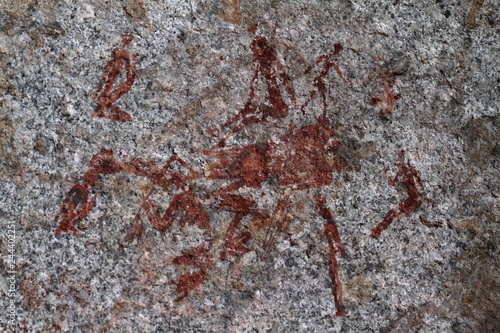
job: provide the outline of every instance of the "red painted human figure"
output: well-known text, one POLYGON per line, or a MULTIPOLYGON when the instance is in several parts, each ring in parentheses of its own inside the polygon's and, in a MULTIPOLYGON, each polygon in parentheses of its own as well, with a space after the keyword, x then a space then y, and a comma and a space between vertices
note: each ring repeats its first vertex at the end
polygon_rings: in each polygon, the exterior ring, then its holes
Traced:
POLYGON ((405 153, 403 149, 398 155, 399 160, 396 164, 398 171, 394 177, 388 181, 391 186, 395 186, 399 181, 406 189, 408 197, 387 213, 381 223, 380 223, 374 228, 372 230, 370 237, 376 238, 380 236, 381 232, 388 228, 391 223, 417 210, 422 204, 421 198, 425 198, 425 195, 419 189, 423 190, 423 185, 417 170, 410 163, 405 161, 405 153))
POLYGON ((250 46, 253 52, 254 61, 255 67, 253 76, 250 85, 250 91, 244 107, 235 115, 223 124, 222 128, 230 128, 230 132, 222 139, 218 143, 217 147, 224 147, 227 139, 235 133, 242 130, 245 126, 262 122, 267 122, 273 119, 285 118, 290 110, 281 92, 280 81, 285 89, 293 105, 296 106, 296 99, 294 90, 289 78, 274 48, 263 35, 255 37, 250 46), (256 85, 260 76, 265 81, 267 88, 267 101, 270 104, 255 104, 256 92, 256 85))
POLYGON ((334 68, 337 74, 344 84, 348 82, 344 77, 337 62, 334 60, 335 56, 339 54, 343 50, 343 46, 339 43, 335 43, 333 49, 329 54, 323 55, 318 57, 314 65, 306 70, 306 73, 312 70, 315 64, 318 68, 322 64, 321 69, 319 75, 316 76, 313 82, 315 89, 311 90, 309 98, 305 101, 301 107, 302 112, 305 113, 305 108, 317 95, 319 93, 321 100, 323 108, 323 112, 326 112, 327 102, 327 85, 325 81, 326 76, 327 76, 332 68, 334 68))
POLYGON ((112 59, 108 62, 100 79, 99 86, 94 95, 94 99, 99 103, 91 117, 100 117, 123 122, 131 121, 132 116, 115 105, 115 102, 130 90, 135 81, 136 73, 135 54, 131 55, 127 49, 133 39, 132 34, 124 34, 122 40, 122 44, 120 48, 113 49, 112 54, 112 59), (125 71, 125 81, 120 83, 114 87, 115 83, 123 67, 125 71), (106 113, 107 109, 113 113, 106 113))

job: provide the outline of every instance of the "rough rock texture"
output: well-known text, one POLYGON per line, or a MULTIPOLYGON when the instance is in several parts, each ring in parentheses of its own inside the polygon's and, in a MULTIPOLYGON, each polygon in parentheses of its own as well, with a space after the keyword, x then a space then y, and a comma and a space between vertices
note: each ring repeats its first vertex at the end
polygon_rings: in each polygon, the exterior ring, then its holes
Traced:
POLYGON ((88 1, 2 0, 0 6, 0 240, 0 312, 15 300, 16 320, 2 315, 0 328, 10 332, 499 332, 500 285, 499 252, 499 9, 495 0, 342 0, 328 1, 164 0, 88 1), (332 266, 336 260, 346 315, 337 317, 339 290, 332 287, 332 266), (370 233, 396 206, 394 222, 375 239, 370 233), (15 224, 15 275, 10 265, 9 232, 15 224), (405 165, 408 170, 392 186, 388 183, 405 165), (341 254, 332 226, 336 225, 345 253, 341 254), (15 295, 8 293, 12 275, 15 279, 15 295), (172 156, 178 157, 170 166, 163 167, 172 156), (300 128, 321 129, 318 135, 300 128))

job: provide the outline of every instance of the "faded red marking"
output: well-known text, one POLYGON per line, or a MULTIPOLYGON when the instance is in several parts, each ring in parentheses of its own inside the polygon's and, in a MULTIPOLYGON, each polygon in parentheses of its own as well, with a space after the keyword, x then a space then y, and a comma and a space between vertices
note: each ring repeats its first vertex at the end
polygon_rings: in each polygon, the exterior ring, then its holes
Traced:
POLYGON ((124 34, 122 40, 122 44, 120 48, 113 49, 111 59, 107 64, 99 82, 99 86, 94 95, 94 99, 99 103, 91 117, 100 117, 123 122, 131 121, 132 117, 126 112, 117 107, 114 103, 131 89, 136 77, 136 63, 135 65, 136 54, 130 55, 127 49, 133 39, 132 34, 124 34), (113 89, 114 84, 123 68, 124 67, 126 75, 126 81, 120 83, 113 89), (105 110, 110 110, 114 113, 106 114, 105 110))
POLYGON ((189 225, 196 225, 200 228, 205 229, 210 229, 209 218, 203 206, 199 200, 191 190, 187 190, 174 196, 171 201, 170 205, 162 216, 159 212, 156 201, 152 200, 147 200, 142 206, 154 228, 163 233, 168 230, 177 219, 182 227, 189 225))
POLYGON ((132 228, 131 229, 127 234, 124 240, 129 243, 133 241, 134 239, 138 239, 142 238, 143 232, 144 227, 140 219, 139 211, 136 215, 132 224, 132 228))
POLYGON ((250 85, 250 91, 247 100, 243 109, 223 124, 222 128, 231 128, 230 132, 222 139, 218 143, 217 147, 224 147, 227 139, 234 134, 242 130, 245 126, 269 121, 271 119, 278 119, 286 117, 288 114, 289 108, 282 95, 278 79, 282 82, 294 106, 296 106, 296 99, 294 90, 289 78, 285 71, 284 66, 279 59, 275 50, 264 36, 256 36, 250 45, 253 52, 255 68, 253 76, 250 85), (262 76, 267 86, 267 100, 270 105, 259 104, 255 105, 255 87, 258 79, 262 76))
POLYGON ((287 232, 290 221, 289 206, 289 193, 279 198, 272 212, 268 211, 256 212, 252 215, 249 226, 251 230, 251 235, 262 235, 255 240, 260 244, 260 249, 262 253, 256 252, 259 259, 264 260, 269 257, 271 252, 275 246, 277 239, 276 232, 287 232))
POLYGON ((332 283, 332 292, 335 300, 335 304, 337 311, 335 316, 341 316, 345 314, 345 309, 342 298, 342 286, 338 272, 338 265, 336 257, 337 253, 345 254, 345 250, 342 244, 334 218, 332 212, 326 205, 326 200, 323 196, 318 194, 315 198, 317 207, 320 215, 327 221, 324 225, 324 230, 328 245, 329 248, 328 257, 330 272, 332 283))
POLYGON ((168 283, 176 286, 176 293, 181 295, 175 299, 176 303, 182 301, 193 290, 201 284, 205 280, 208 275, 209 269, 212 264, 212 260, 209 254, 209 249, 204 242, 200 246, 190 249, 187 254, 174 258, 172 263, 176 265, 184 265, 193 266, 198 269, 196 272, 191 272, 183 274, 177 281, 172 280, 168 283))
POLYGON ((382 115, 385 115, 393 111, 397 101, 398 97, 393 90, 395 83, 395 79, 393 70, 386 63, 384 59, 377 57, 373 59, 374 68, 369 75, 368 80, 377 79, 382 80, 383 87, 380 89, 382 94, 381 96, 374 97, 369 100, 371 105, 380 107, 382 115))
MULTIPOLYGON (((323 62, 323 66, 321 70, 319 75, 314 79, 313 84, 316 89, 312 90, 309 97, 301 107, 302 113, 305 114, 305 108, 314 98, 319 91, 321 98, 323 106, 324 113, 326 114, 327 101, 327 87, 325 82, 325 78, 328 74, 332 67, 334 68, 337 74, 344 83, 348 83, 347 82, 342 73, 338 64, 334 61, 334 57, 342 51, 343 47, 340 43, 336 43, 331 53, 326 55, 319 56, 315 64, 319 65, 323 62)), ((306 70, 306 73, 312 70, 313 66, 312 66, 306 70)))
POLYGON ((263 251, 266 256, 268 256, 271 251, 274 247, 277 239, 273 232, 272 227, 270 224, 267 228, 265 235, 264 240, 261 246, 263 251))
POLYGON ((144 204, 146 203, 146 201, 154 191, 154 189, 151 189, 147 195, 146 195, 142 201, 141 207, 138 210, 135 216, 132 224, 131 229, 127 234, 125 238, 125 242, 131 243, 135 238, 140 239, 142 236, 144 227, 141 221, 140 214, 144 204))
POLYGON ((405 161, 405 153, 403 149, 398 155, 399 160, 396 164, 398 171, 392 180, 389 180, 389 185, 394 186, 399 182, 407 189, 408 198, 401 202, 394 208, 388 212, 381 223, 372 229, 370 236, 375 238, 380 236, 381 232, 386 229, 394 220, 398 220, 402 217, 407 215, 413 212, 421 206, 422 202, 421 198, 425 198, 425 194, 417 189, 419 188, 422 190, 424 188, 420 177, 417 170, 410 163, 405 161))

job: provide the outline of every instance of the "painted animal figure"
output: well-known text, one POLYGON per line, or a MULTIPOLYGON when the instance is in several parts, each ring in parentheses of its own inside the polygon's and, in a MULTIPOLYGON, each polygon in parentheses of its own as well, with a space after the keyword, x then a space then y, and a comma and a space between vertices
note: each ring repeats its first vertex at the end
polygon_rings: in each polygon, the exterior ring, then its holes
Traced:
MULTIPOLYGON (((109 174, 122 173, 145 177, 161 188, 175 187, 177 192, 172 198, 168 207, 162 215, 159 211, 157 202, 147 196, 140 206, 155 229, 162 233, 167 231, 175 221, 182 227, 189 225, 196 225, 205 232, 205 238, 199 246, 188 250, 187 254, 174 259, 173 263, 179 265, 191 265, 198 269, 195 273, 186 273, 176 282, 179 302, 207 277, 208 269, 213 260, 207 256, 212 243, 211 223, 202 201, 217 198, 219 202, 215 208, 235 213, 225 233, 223 244, 219 257, 225 259, 229 256, 242 256, 251 250, 246 245, 252 237, 248 231, 237 232, 244 217, 249 216, 250 220, 266 218, 265 213, 258 210, 255 202, 234 193, 242 187, 260 188, 264 182, 271 180, 277 184, 283 193, 288 189, 294 191, 323 187, 332 184, 332 172, 340 172, 347 163, 337 155, 342 144, 335 140, 335 132, 330 129, 326 119, 319 117, 318 123, 295 130, 275 140, 241 147, 199 151, 204 155, 217 158, 218 162, 209 163, 204 173, 194 171, 182 160, 174 156, 162 167, 145 160, 124 156, 119 160, 111 150, 102 150, 92 158, 82 184, 75 185, 68 193, 55 219, 58 224, 56 235, 63 231, 75 234, 80 233, 75 225, 84 218, 94 206, 97 196, 90 198, 89 192, 95 185, 98 178, 109 174), (199 198, 192 189, 189 182, 201 178, 212 180, 228 180, 233 182, 199 198), (186 173, 172 170, 173 163, 177 163, 189 171, 186 173)), ((343 248, 333 218, 324 198, 317 193, 318 211, 325 220, 325 233, 329 246, 329 258, 331 275, 335 282, 339 282, 336 254, 343 248)), ((344 313, 340 283, 336 283, 333 289, 339 315, 344 313)), ((128 241, 141 236, 143 227, 140 219, 136 219, 129 235, 128 241)), ((284 225, 284 220, 274 221, 284 225)))

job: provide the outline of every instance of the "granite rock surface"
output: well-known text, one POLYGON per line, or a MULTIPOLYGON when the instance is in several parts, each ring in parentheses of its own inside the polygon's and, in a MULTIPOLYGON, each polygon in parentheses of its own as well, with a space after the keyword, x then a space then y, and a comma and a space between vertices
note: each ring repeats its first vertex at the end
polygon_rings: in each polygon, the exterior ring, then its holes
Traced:
POLYGON ((90 0, 86 1, 0 0, 0 297, 1 329, 10 332, 498 332, 500 303, 499 230, 499 4, 493 0, 313 0, 309 1, 183 0, 90 0), (384 221, 392 223, 375 238, 371 230, 384 221))

